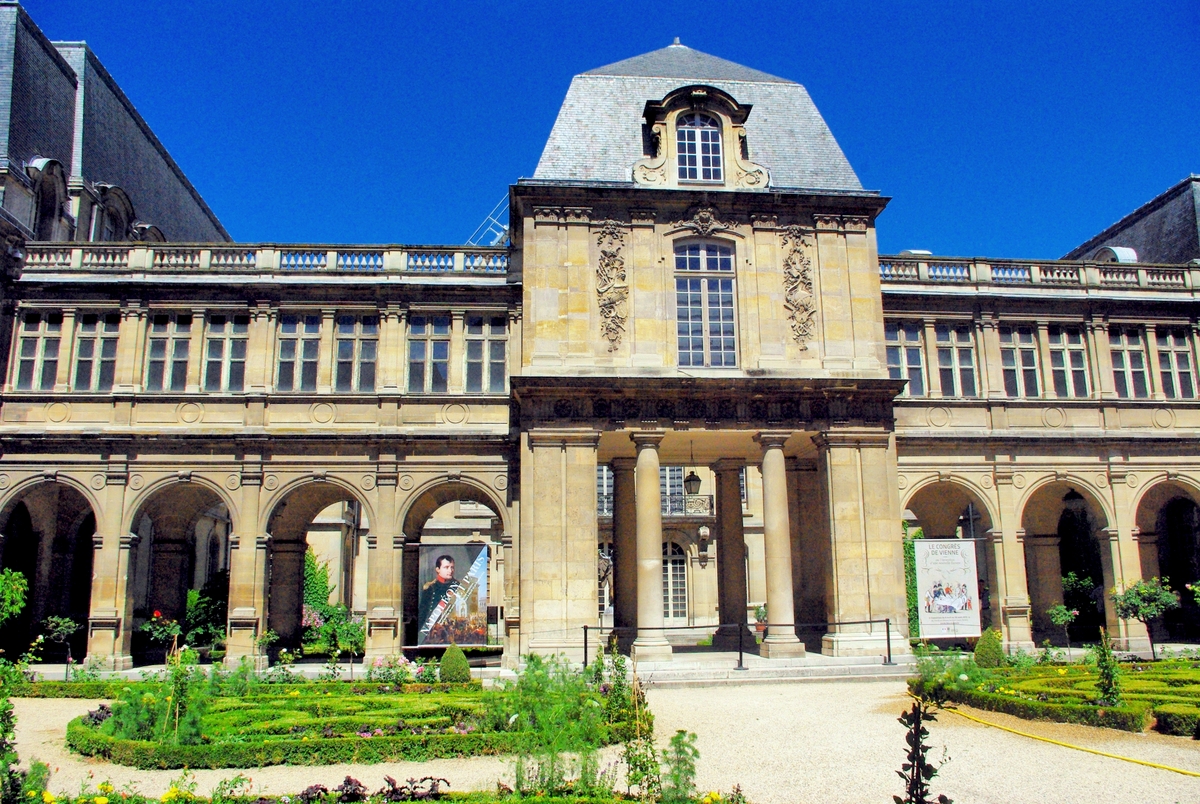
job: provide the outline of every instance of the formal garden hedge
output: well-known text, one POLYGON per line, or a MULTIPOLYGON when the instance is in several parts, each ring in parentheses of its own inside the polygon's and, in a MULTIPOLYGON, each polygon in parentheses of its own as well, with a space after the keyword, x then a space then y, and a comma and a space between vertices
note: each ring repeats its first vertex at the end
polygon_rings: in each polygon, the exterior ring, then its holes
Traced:
MULTIPOLYGON (((287 692, 295 689, 324 694, 331 693, 339 695, 406 694, 423 694, 482 689, 479 681, 464 683, 396 683, 332 681, 297 682, 288 683, 272 683, 258 682, 257 689, 273 690, 287 692)), ((119 697, 123 690, 155 682, 122 680, 104 680, 100 681, 39 681, 14 683, 10 687, 10 696, 20 698, 52 698, 111 699, 119 697)))
POLYGON ((1017 660, 1016 665, 984 670, 968 658, 943 656, 921 659, 920 676, 909 681, 914 692, 926 685, 935 684, 949 701, 1029 719, 1042 719, 1141 732, 1152 726, 1161 733, 1200 738, 1200 664, 1194 658, 1122 664, 1119 671, 1119 701, 1102 702, 1099 671, 1095 664, 1066 665, 1044 660, 1041 664, 1017 660))

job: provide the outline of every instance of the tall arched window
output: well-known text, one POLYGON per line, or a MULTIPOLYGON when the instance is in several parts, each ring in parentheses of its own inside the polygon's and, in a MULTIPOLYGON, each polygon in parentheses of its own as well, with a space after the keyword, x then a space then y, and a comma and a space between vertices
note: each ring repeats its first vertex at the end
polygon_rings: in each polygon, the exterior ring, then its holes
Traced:
POLYGON ((669 620, 687 620, 687 599, 686 554, 680 546, 673 542, 663 542, 662 578, 664 619, 669 620))
POLYGON ((677 123, 677 145, 678 179, 684 181, 723 182, 721 145, 721 124, 713 117, 698 112, 679 116, 677 123))
POLYGON ((732 246, 709 242, 679 244, 675 247, 677 308, 677 327, 679 362, 680 367, 732 367, 737 365, 735 305, 732 246))

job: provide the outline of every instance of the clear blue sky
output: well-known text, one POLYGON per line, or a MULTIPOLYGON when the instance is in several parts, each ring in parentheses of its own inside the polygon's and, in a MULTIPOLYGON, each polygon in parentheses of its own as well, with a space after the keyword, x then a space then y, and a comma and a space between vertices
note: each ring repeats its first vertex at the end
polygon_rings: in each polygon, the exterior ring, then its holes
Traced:
POLYGON ((894 198, 877 223, 882 252, 924 247, 942 255, 1056 258, 1200 167, 1200 2, 978 3, 606 3, 218 2, 28 0, 26 8, 50 39, 87 40, 235 238, 242 241, 462 243, 514 180, 532 174, 572 74, 668 45, 676 35, 688 46, 805 84, 865 186, 894 198))

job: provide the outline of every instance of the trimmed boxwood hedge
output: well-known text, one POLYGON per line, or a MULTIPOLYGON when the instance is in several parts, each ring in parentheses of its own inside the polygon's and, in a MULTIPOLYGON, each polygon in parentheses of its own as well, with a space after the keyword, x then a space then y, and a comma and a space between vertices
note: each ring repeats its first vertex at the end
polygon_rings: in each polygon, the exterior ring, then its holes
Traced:
POLYGON ((1148 705, 1130 705, 1119 707, 1099 707, 1087 704, 1048 703, 975 690, 948 689, 948 696, 951 700, 984 710, 1000 712, 1027 719, 1039 719, 1140 732, 1146 729, 1151 710, 1148 705))
MULTIPOLYGON (((480 682, 389 685, 375 682, 362 682, 334 681, 288 684, 277 684, 255 683, 244 698, 253 698, 257 696, 275 696, 294 689, 310 692, 362 695, 371 694, 425 694, 437 692, 481 690, 480 682)), ((145 682, 133 679, 73 682, 53 681, 22 682, 11 686, 10 696, 20 698, 60 698, 111 699, 119 697, 125 687, 135 687, 145 682)))
POLYGON ((1191 736, 1196 739, 1200 740, 1200 707, 1184 704, 1165 704, 1154 708, 1154 714, 1157 719, 1157 729, 1168 734, 1183 736, 1191 736))
MULTIPOLYGON (((103 758, 118 764, 145 769, 249 768, 273 765, 323 765, 343 763, 370 763, 512 753, 519 749, 523 734, 512 732, 477 732, 465 734, 428 734, 363 737, 347 737, 273 740, 251 743, 218 743, 187 746, 164 745, 156 742, 120 739, 106 735, 77 718, 68 724, 66 742, 71 749, 81 754, 103 758)), ((620 742, 630 730, 624 723, 603 728, 602 737, 605 743, 620 742)))

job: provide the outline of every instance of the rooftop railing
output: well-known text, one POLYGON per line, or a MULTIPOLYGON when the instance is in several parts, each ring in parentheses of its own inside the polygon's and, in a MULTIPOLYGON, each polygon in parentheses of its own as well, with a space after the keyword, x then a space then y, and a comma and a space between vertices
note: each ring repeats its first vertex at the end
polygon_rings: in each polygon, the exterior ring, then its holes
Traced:
POLYGON ((216 245, 167 244, 31 243, 26 246, 25 270, 41 272, 75 271, 125 273, 133 272, 166 273, 282 273, 286 274, 347 273, 482 275, 505 276, 509 271, 509 252, 504 248, 407 247, 403 246, 366 247, 258 244, 216 245))
POLYGON ((1057 261, 961 259, 907 256, 879 256, 880 280, 886 284, 931 283, 951 285, 1038 286, 1077 287, 1116 289, 1139 288, 1154 290, 1194 289, 1200 287, 1200 265, 1167 265, 1057 261))

